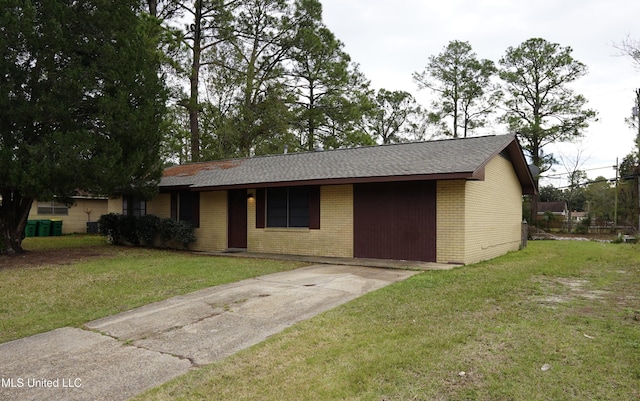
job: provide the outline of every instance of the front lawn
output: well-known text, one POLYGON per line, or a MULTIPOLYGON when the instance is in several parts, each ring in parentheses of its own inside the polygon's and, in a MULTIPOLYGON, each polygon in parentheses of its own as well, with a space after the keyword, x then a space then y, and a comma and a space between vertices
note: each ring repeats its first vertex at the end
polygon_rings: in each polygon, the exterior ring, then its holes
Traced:
POLYGON ((511 400, 636 400, 640 398, 640 246, 567 241, 530 242, 528 249, 493 260, 448 271, 424 272, 405 281, 374 292, 294 326, 264 342, 217 363, 194 371, 140 396, 138 400, 511 400))
POLYGON ((203 256, 185 252, 154 250, 107 245, 102 237, 92 236, 62 236, 24 239, 24 248, 30 251, 24 256, 0 256, 0 343, 65 326, 79 326, 89 321, 157 301, 204 288, 298 267, 300 263, 277 261, 203 256))

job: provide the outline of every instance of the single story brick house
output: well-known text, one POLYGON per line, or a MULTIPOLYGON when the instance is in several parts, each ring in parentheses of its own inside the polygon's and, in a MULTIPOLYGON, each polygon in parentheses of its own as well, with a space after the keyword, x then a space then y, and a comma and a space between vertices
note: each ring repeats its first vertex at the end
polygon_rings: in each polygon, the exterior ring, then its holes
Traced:
POLYGON ((192 249, 203 251, 245 250, 249 252, 340 257, 393 259, 466 264, 489 259, 519 248, 521 243, 522 195, 535 193, 535 186, 516 135, 501 135, 301 153, 295 153, 189 164, 167 168, 160 183, 160 195, 146 203, 135 199, 111 200, 109 211, 136 214, 143 210, 147 213, 192 222, 196 227, 197 240, 192 249))
POLYGON ((71 199, 72 203, 68 204, 56 198, 50 201, 41 201, 35 200, 30 210, 28 220, 48 220, 55 219, 63 221, 62 228, 62 234, 82 233, 86 233, 88 229, 87 223, 93 222, 97 222, 101 215, 106 214, 108 210, 108 197, 104 196, 96 196, 78 191, 71 199))

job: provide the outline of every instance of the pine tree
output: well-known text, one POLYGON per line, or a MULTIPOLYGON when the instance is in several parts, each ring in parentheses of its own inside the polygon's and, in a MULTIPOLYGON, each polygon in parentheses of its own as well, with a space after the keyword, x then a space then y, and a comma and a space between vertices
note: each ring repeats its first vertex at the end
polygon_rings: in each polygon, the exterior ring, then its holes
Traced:
POLYGON ((164 88, 158 75, 157 44, 158 27, 155 19, 140 17, 137 0, 89 0, 78 2, 59 0, 34 1, 0 0, 0 46, 6 54, 0 64, 0 237, 6 253, 22 253, 23 230, 34 199, 44 200, 72 195, 77 189, 105 195, 135 191, 148 196, 154 192, 161 173, 159 146, 161 135, 159 128, 164 107, 164 88))

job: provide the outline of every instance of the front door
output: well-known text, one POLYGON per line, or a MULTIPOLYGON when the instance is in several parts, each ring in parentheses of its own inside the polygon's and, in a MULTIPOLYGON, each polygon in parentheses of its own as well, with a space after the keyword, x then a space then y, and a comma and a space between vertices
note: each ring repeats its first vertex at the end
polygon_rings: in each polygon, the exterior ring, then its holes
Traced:
POLYGON ((228 248, 247 248, 247 190, 228 190, 228 248))

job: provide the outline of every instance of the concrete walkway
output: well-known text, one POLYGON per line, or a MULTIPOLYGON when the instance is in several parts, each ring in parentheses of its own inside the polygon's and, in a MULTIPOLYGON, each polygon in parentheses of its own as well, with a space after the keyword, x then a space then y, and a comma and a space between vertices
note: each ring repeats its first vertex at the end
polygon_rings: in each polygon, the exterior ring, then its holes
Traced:
POLYGON ((240 350, 260 342, 290 326, 369 292, 417 274, 412 271, 326 264, 311 266, 210 288, 152 304, 116 315, 87 323, 82 329, 67 327, 0 345, 0 400, 125 400, 202 365, 218 361, 240 350))
POLYGON ((430 271, 435 270, 450 270, 454 268, 462 266, 462 264, 450 264, 431 262, 401 260, 362 258, 333 257, 295 255, 245 252, 245 250, 236 250, 238 251, 215 252, 195 252, 197 253, 215 256, 232 257, 265 259, 280 260, 299 261, 314 264, 323 264, 353 266, 377 267, 381 268, 430 271))

